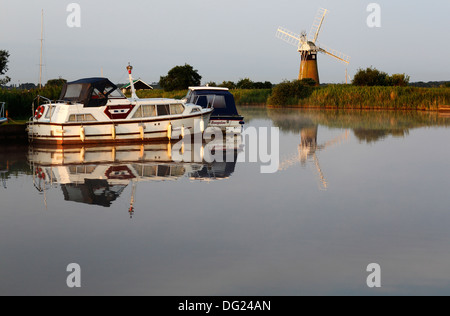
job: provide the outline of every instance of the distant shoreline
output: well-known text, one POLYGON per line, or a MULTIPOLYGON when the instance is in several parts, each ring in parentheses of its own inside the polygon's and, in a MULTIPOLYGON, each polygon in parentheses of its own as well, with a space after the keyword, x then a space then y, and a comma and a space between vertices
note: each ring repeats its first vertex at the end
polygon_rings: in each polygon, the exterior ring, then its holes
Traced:
MULTIPOLYGON (((405 87, 387 87, 377 86, 373 87, 346 85, 329 85, 317 87, 305 87, 301 93, 289 91, 283 92, 283 95, 274 98, 273 93, 276 89, 233 89, 229 91, 235 96, 236 105, 253 106, 265 106, 269 108, 327 109, 332 110, 340 109, 367 110, 388 110, 409 111, 413 110, 428 111, 450 111, 450 88, 429 88, 409 86, 405 87)), ((26 119, 32 115, 32 101, 38 94, 51 99, 58 98, 61 88, 51 87, 40 90, 32 90, 28 91, 0 89, 0 101, 6 102, 9 116, 15 120, 26 119)), ((186 95, 187 90, 167 92, 160 90, 149 90, 145 91, 138 91, 138 96, 142 98, 168 98, 181 99, 186 95)))

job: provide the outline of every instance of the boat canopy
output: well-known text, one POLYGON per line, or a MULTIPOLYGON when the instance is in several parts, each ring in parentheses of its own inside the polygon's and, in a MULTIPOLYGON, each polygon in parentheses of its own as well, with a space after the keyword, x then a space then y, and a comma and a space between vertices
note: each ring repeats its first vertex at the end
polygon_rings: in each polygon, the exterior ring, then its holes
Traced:
POLYGON ((126 98, 118 89, 117 86, 107 79, 105 78, 87 78, 76 81, 67 83, 63 88, 61 93, 60 100, 76 103, 82 103, 86 107, 98 107, 107 105, 108 98, 126 98))
POLYGON ((204 108, 214 107, 213 116, 235 116, 239 115, 235 105, 235 101, 233 96, 228 90, 214 89, 193 89, 189 91, 186 98, 188 103, 192 103, 200 106, 204 108))

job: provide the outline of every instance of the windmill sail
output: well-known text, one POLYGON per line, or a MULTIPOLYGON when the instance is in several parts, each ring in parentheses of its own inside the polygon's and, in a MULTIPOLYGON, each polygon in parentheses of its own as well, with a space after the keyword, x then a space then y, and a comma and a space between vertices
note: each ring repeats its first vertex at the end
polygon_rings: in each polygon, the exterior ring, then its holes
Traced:
POLYGON ((319 51, 336 59, 343 63, 348 64, 350 63, 350 56, 336 50, 327 48, 323 46, 321 46, 320 48, 319 46, 319 51))
POLYGON ((300 44, 301 40, 301 36, 282 27, 279 27, 276 34, 276 37, 294 46, 298 47, 300 44))
POLYGON ((308 40, 314 43, 316 43, 317 40, 324 20, 326 16, 329 12, 327 9, 320 8, 315 18, 311 29, 309 35, 308 40))

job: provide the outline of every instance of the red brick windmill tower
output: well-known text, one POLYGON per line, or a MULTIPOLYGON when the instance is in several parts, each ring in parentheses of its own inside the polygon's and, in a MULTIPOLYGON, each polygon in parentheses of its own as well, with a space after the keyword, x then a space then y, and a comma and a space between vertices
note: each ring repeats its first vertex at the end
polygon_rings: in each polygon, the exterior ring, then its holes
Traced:
POLYGON ((318 13, 315 19, 308 37, 305 31, 299 35, 281 27, 277 31, 276 36, 292 45, 296 46, 301 56, 301 62, 299 76, 299 80, 309 78, 315 80, 318 86, 320 83, 318 70, 317 57, 319 52, 323 53, 337 59, 337 60, 349 65, 350 57, 335 50, 326 48, 322 45, 320 46, 316 43, 325 18, 329 11, 325 9, 319 9, 318 13))

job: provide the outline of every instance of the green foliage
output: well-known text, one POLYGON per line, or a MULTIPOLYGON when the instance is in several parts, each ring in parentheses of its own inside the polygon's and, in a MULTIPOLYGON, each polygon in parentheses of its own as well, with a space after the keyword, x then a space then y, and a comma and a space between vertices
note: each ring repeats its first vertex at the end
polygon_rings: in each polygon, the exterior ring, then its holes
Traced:
POLYGON ((450 82, 448 82, 443 85, 445 88, 450 88, 450 82))
MULTIPOLYGON (((8 59, 10 56, 9 52, 4 50, 0 50, 0 75, 4 75, 8 70, 8 65, 7 65, 9 61, 8 59)), ((12 79, 7 76, 5 78, 1 79, 0 80, 0 86, 3 85, 7 84, 12 79)))
POLYGON ((43 96, 52 100, 56 100, 59 98, 61 91, 61 87, 50 86, 42 89, 24 90, 12 90, 0 89, 0 100, 5 101, 9 114, 9 116, 15 120, 26 119, 30 118, 32 115, 32 103, 35 98, 39 95, 43 96))
POLYGON ((247 90, 254 89, 272 89, 272 83, 268 82, 269 81, 263 82, 254 82, 248 78, 244 78, 237 82, 236 87, 238 89, 249 89, 247 90))
POLYGON ((67 80, 60 78, 58 79, 54 79, 48 80, 45 86, 48 87, 58 87, 62 88, 67 82, 67 80))
POLYGON ((389 77, 389 85, 392 86, 397 86, 404 87, 408 86, 408 85, 410 81, 410 76, 409 76, 405 74, 393 74, 393 75, 389 77))
POLYGON ((289 81, 285 81, 275 86, 273 90, 272 95, 269 97, 268 102, 271 105, 284 106, 288 105, 297 104, 299 99, 307 98, 313 92, 314 88, 307 82, 296 80, 291 82, 289 81))
POLYGON ((183 66, 177 66, 173 68, 169 71, 167 76, 163 77, 160 77, 160 81, 159 83, 162 88, 166 91, 183 90, 187 89, 191 86, 198 86, 201 84, 201 80, 202 76, 199 75, 197 70, 196 70, 191 66, 187 64, 183 66))
POLYGON ((231 90, 234 89, 238 88, 237 87, 235 83, 231 81, 223 81, 222 84, 219 85, 219 87, 227 88, 231 90))
POLYGON ((310 78, 304 78, 306 79, 302 79, 301 82, 302 83, 305 85, 314 87, 315 85, 316 87, 317 83, 314 79, 310 78))
MULTIPOLYGON (((184 98, 187 94, 188 90, 184 90, 166 91, 160 89, 157 89, 153 90, 145 90, 137 91, 137 94, 139 98, 161 98, 176 99, 180 99, 184 98)), ((131 93, 127 93, 128 97, 130 97, 131 93)))
POLYGON ((377 69, 370 67, 365 70, 359 69, 354 78, 352 83, 356 86, 397 86, 404 87, 408 86, 410 80, 410 76, 403 74, 394 74, 391 76, 384 72, 382 72, 377 69))
POLYGON ((253 89, 253 81, 252 81, 248 78, 244 78, 237 82, 236 87, 239 89, 253 89))
POLYGON ((265 105, 269 96, 273 91, 270 89, 235 89, 230 91, 233 95, 235 99, 236 104, 243 105, 265 105))
POLYGON ((365 70, 361 69, 359 69, 357 73, 355 75, 352 83, 356 86, 388 86, 389 84, 389 77, 387 73, 383 72, 380 71, 374 68, 370 67, 365 70))

